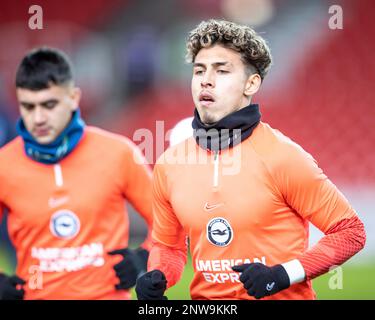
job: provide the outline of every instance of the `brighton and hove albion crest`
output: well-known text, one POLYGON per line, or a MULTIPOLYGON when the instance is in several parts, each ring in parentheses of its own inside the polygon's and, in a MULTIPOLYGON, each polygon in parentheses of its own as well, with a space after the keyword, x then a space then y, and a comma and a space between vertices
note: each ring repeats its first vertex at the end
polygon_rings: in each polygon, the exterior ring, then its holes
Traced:
POLYGON ((218 217, 211 219, 207 224, 206 230, 207 234, 207 237, 208 241, 217 246, 222 247, 226 246, 232 241, 233 237, 233 230, 229 223, 226 219, 219 217, 218 217))
POLYGON ((50 222, 50 229, 53 235, 57 237, 62 238, 69 239, 75 237, 78 233, 80 229, 80 222, 77 216, 72 211, 68 210, 60 210, 52 215, 50 222))

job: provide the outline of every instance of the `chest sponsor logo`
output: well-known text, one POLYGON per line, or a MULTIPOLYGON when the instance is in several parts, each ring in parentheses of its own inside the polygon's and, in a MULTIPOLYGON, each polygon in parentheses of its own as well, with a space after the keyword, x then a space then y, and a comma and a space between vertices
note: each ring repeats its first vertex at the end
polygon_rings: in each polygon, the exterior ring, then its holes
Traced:
MULTIPOLYGON (((206 282, 223 284, 224 283, 241 283, 240 278, 240 273, 232 271, 232 267, 238 265, 254 263, 262 263, 266 266, 266 256, 259 257, 261 258, 255 257, 253 259, 247 258, 225 259, 211 260, 201 259, 197 259, 194 261, 197 273, 201 273, 201 275, 206 282)), ((271 282, 270 286, 271 288, 272 284, 271 282)))
POLYGON ((68 210, 60 210, 52 215, 50 222, 50 229, 53 235, 59 238, 69 239, 75 237, 78 233, 80 229, 80 220, 72 211, 68 210))
POLYGON ((39 265, 34 265, 42 272, 74 272, 90 266, 95 267, 100 267, 104 265, 104 243, 97 242, 93 243, 89 243, 78 247, 32 247, 32 258, 39 260, 39 265))
POLYGON ((232 241, 233 237, 233 230, 229 223, 226 219, 219 217, 217 217, 212 219, 207 223, 206 232, 208 241, 216 246, 222 247, 226 246, 232 241))

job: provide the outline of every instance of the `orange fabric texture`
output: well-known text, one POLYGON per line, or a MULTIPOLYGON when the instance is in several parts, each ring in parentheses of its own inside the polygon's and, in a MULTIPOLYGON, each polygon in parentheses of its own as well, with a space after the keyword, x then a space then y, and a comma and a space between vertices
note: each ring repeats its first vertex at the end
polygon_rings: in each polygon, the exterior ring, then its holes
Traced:
MULTIPOLYGON (((183 250, 188 235, 194 270, 194 277, 190 287, 192 299, 254 299, 248 295, 239 279, 239 274, 231 270, 231 266, 244 263, 261 262, 269 266, 286 262, 301 256, 308 248, 308 225, 309 221, 326 233, 343 220, 356 218, 356 213, 336 187, 324 174, 313 158, 298 145, 282 134, 261 121, 249 138, 230 150, 223 150, 217 157, 209 152, 198 147, 195 140, 191 138, 167 150, 158 161, 154 169, 153 194, 153 211, 154 215, 153 238, 159 245, 174 249, 183 250)), ((316 299, 310 281, 306 280, 265 299, 316 299)), ((149 266, 154 267, 151 260, 149 266)))
POLYGON ((365 232, 363 224, 357 216, 350 219, 345 219, 340 221, 326 232, 326 236, 321 239, 317 244, 298 258, 304 268, 307 279, 313 279, 316 277, 329 271, 332 266, 340 265, 364 247, 366 238, 365 232))
MULTIPOLYGON (((24 153, 22 139, 18 137, 0 150, 0 203, 9 209, 8 228, 10 237, 16 249, 18 262, 16 274, 27 281, 25 299, 127 299, 131 294, 127 291, 116 291, 114 287, 118 280, 112 267, 122 258, 118 256, 109 256, 106 252, 128 246, 129 230, 125 199, 130 202, 146 221, 150 229, 152 222, 151 197, 151 170, 146 166, 142 154, 129 139, 92 127, 87 127, 82 139, 73 152, 56 165, 46 165, 31 160, 24 153)), ((142 246, 150 248, 150 235, 142 246)))
POLYGON ((187 255, 186 248, 177 249, 168 247, 163 245, 159 243, 155 243, 152 250, 151 250, 148 262, 148 270, 156 270, 154 269, 162 270, 168 280, 167 285, 168 288, 176 284, 180 279, 182 275, 187 259, 187 255))

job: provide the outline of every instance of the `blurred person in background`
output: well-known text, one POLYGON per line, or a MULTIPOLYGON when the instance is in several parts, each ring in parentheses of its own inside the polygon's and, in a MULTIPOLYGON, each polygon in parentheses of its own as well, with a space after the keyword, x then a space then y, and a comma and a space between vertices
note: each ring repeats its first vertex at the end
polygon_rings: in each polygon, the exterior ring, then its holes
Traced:
POLYGON ((0 98, 0 147, 2 146, 13 138, 15 134, 13 129, 11 120, 6 108, 0 98))
POLYGON ((152 222, 151 203, 151 171, 141 153, 129 139, 94 127, 86 126, 80 115, 79 106, 81 91, 74 83, 71 63, 63 52, 50 48, 41 48, 32 51, 25 56, 19 65, 16 76, 16 93, 21 116, 17 123, 18 136, 0 150, 0 206, 8 209, 8 232, 15 248, 18 262, 15 275, 0 274, 0 299, 130 299, 129 289, 134 285, 138 276, 146 270, 152 222), (128 249, 129 228, 125 200, 129 201, 148 223, 149 235, 138 249, 128 249))
POLYGON ((345 262, 364 247, 366 237, 363 224, 344 196, 319 168, 314 158, 289 138, 262 121, 258 105, 252 102, 253 95, 257 93, 271 65, 272 57, 266 41, 249 27, 222 20, 210 20, 203 22, 189 34, 187 45, 189 61, 193 63, 193 73, 191 87, 195 107, 193 123, 194 136, 168 149, 159 159, 154 168, 153 193, 154 223, 152 236, 154 243, 150 253, 147 272, 137 280, 136 289, 138 299, 143 300, 165 299, 164 291, 179 281, 186 262, 188 237, 194 270, 194 277, 190 286, 191 299, 315 299, 315 293, 312 288, 311 280, 345 262), (312 223, 325 234, 315 246, 308 248, 308 222, 312 223), (203 164, 200 159, 208 159, 203 164))

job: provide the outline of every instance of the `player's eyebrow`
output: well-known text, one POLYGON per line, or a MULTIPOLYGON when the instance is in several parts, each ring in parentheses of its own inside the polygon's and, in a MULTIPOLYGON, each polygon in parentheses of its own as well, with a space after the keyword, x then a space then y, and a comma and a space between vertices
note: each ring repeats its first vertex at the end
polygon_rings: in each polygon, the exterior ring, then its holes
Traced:
POLYGON ((20 101, 20 105, 27 107, 29 107, 34 106, 39 104, 40 105, 45 106, 49 104, 50 103, 57 103, 60 101, 58 100, 53 98, 51 99, 45 100, 39 103, 35 103, 26 101, 20 101))
MULTIPOLYGON (((231 64, 230 62, 226 61, 220 61, 216 62, 209 64, 216 68, 222 66, 230 66, 231 64)), ((206 68, 207 65, 204 63, 197 62, 193 64, 193 67, 199 67, 206 68)))

